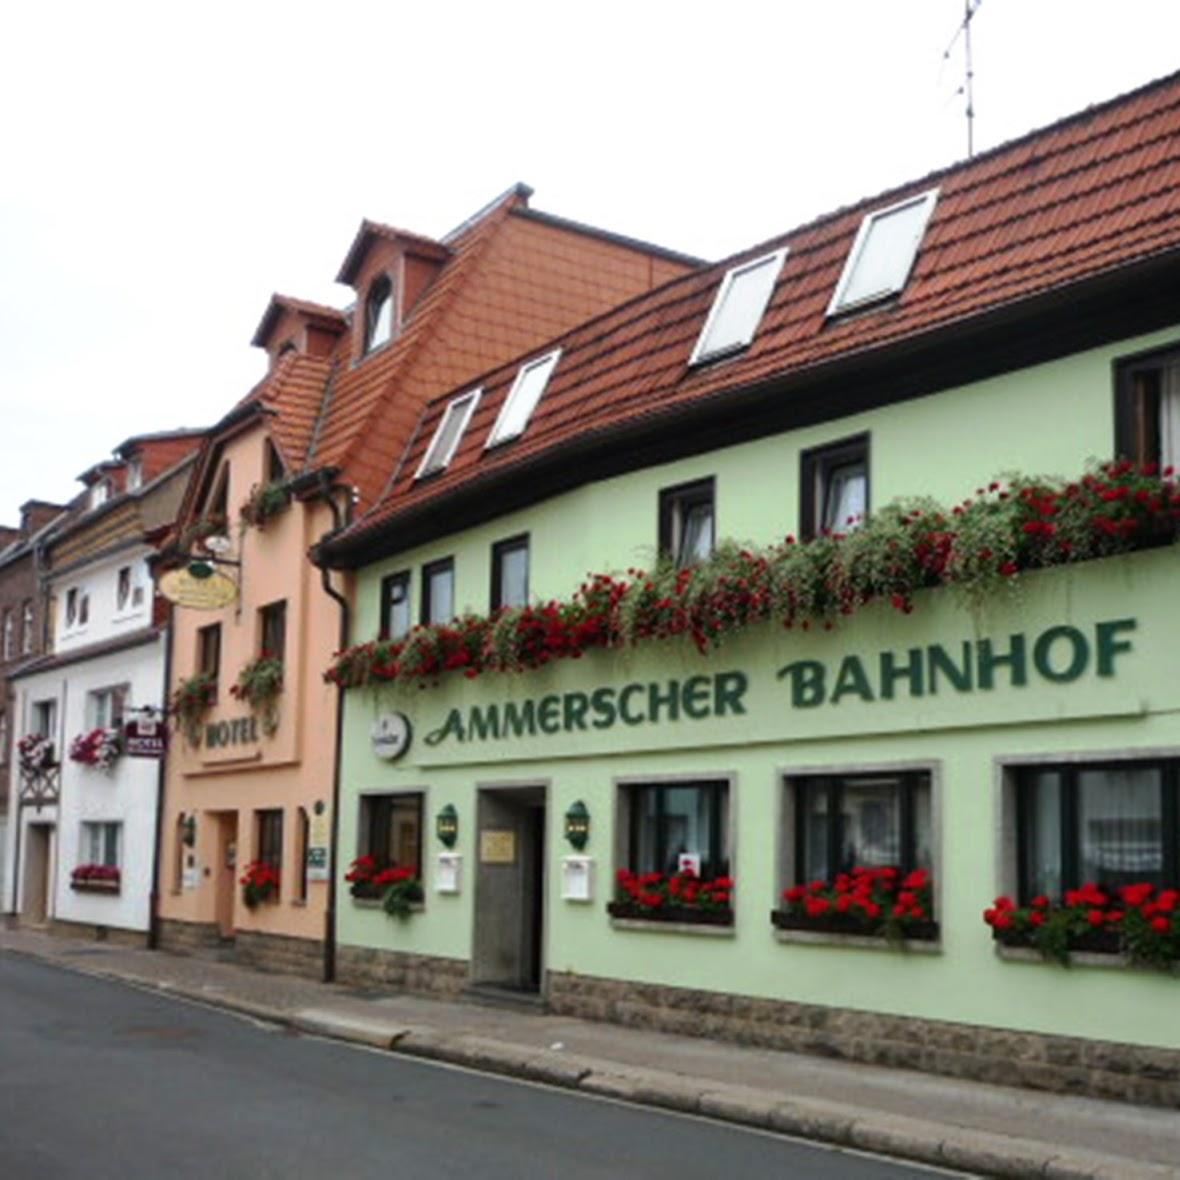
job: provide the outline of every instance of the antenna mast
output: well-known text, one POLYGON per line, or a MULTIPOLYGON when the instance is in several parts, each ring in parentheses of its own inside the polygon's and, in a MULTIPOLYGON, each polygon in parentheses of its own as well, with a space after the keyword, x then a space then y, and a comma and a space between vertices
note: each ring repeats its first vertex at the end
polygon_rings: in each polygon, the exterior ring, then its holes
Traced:
POLYGON ((951 41, 944 52, 944 61, 948 60, 960 36, 964 38, 965 60, 965 72, 964 83, 956 90, 956 95, 963 95, 965 99, 965 111, 967 127, 967 154, 970 159, 974 153, 974 119, 975 115, 973 91, 973 82, 974 76, 971 31, 971 22, 984 0, 964 0, 964 16, 951 41))

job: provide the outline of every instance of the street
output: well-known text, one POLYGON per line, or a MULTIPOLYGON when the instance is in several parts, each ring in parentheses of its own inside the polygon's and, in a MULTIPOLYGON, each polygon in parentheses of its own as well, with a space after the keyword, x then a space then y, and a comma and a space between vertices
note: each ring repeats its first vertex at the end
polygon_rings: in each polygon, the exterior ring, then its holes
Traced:
POLYGON ((862 1180, 936 1175, 932 1171, 808 1145, 697 1119, 670 1115, 299 1036, 193 1004, 153 995, 126 986, 6 955, 0 959, 0 1175, 9 1180, 91 1180, 169 1177, 349 1177, 460 1177, 477 1171, 482 1180, 529 1180, 533 1178, 690 1180, 748 1176, 862 1180))

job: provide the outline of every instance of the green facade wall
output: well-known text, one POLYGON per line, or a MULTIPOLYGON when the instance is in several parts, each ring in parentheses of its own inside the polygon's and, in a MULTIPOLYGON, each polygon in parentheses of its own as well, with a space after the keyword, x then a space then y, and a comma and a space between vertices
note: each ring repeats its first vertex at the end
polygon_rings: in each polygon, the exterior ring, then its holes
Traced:
MULTIPOLYGON (((518 676, 450 677, 434 688, 346 693, 339 863, 343 872, 356 852, 359 792, 424 790, 426 908, 403 923, 341 897, 338 942, 465 960, 472 954, 476 787, 519 783, 548 787, 547 969, 1048 1033, 1180 1048, 1180 1024, 1159 1019, 1180 983, 1167 975, 1128 968, 1060 967, 999 958, 980 914, 998 892, 1012 889, 1003 808, 1004 766, 1021 759, 1119 756, 1130 750, 1180 756, 1180 631, 1174 623, 1180 552, 1165 550, 1026 575, 1010 595, 973 614, 948 590, 922 593, 911 616, 873 606, 830 633, 793 633, 765 624, 705 657, 675 640, 559 664, 518 676), (792 771, 927 766, 934 772, 937 903, 943 934, 936 954, 777 941, 768 916, 784 883, 783 778, 792 771), (613 893, 619 779, 730 775, 736 922, 731 936, 621 928, 604 911, 613 893), (740 710, 626 724, 565 726, 565 696, 722 674, 745 678, 740 710), (879 691, 882 652, 901 662, 914 648, 978 653, 981 640, 1006 651, 1014 634, 1027 637, 1027 684, 1013 684, 1010 669, 998 665, 990 688, 954 689, 944 679, 934 693, 897 678, 891 700, 879 691), (561 817, 577 798, 590 809, 598 888, 591 905, 560 900, 561 817), (874 700, 849 692, 815 706, 796 699, 779 670, 796 660, 820 661, 831 686, 848 655, 862 661, 874 700), (448 802, 459 812, 464 887, 456 897, 436 894, 433 816, 448 802), (471 711, 533 699, 538 731, 529 736, 471 737, 471 711), (401 761, 384 763, 371 752, 369 730, 377 713, 402 710, 414 725, 413 743, 401 761), (1041 667, 1032 656, 1039 636, 1061 626, 1075 629, 1043 645, 1041 667), (1084 640, 1086 664, 1067 680, 1063 668, 1084 640), (545 715, 557 731, 546 734, 539 720, 547 696, 559 701, 545 715)), ((717 476, 719 534, 765 542, 795 528, 800 449, 871 429, 874 503, 921 492, 953 501, 1005 469, 1070 473, 1112 450, 1111 361, 1119 355, 1168 342, 1166 333, 784 437, 767 439, 598 484, 361 572, 356 638, 374 634, 380 576, 451 552, 456 556, 458 604, 486 610, 490 542, 523 530, 533 536, 533 597, 569 594, 587 570, 619 570, 653 555, 657 489, 705 474, 717 476)))

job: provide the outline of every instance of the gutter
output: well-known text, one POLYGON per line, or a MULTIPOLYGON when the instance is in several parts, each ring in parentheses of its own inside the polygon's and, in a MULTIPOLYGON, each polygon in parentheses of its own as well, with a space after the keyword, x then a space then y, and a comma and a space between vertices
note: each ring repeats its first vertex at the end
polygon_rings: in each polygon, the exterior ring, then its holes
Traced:
MULTIPOLYGON (((325 914, 322 980, 327 984, 336 980, 336 961, 337 861, 344 713, 344 687, 338 684, 335 731, 328 867, 328 896, 325 914)), ((351 489, 333 483, 336 469, 327 469, 320 473, 320 493, 330 508, 333 519, 332 534, 338 533, 350 523, 353 499, 351 489), (335 493, 343 491, 347 498, 343 508, 336 502, 335 493)), ((350 608, 346 597, 332 586, 329 568, 320 566, 321 584, 325 593, 337 603, 340 611, 339 647, 342 651, 348 645, 351 628, 350 608)))
MULTIPOLYGON (((159 916, 160 880, 162 860, 163 820, 165 811, 168 752, 166 746, 164 756, 159 760, 157 768, 157 796, 148 931, 148 949, 157 950, 159 946, 159 916)), ((167 698, 172 674, 174 625, 173 627, 174 607, 170 607, 167 625, 164 629, 164 664, 162 688, 163 698, 161 705, 161 724, 167 726, 167 698)))

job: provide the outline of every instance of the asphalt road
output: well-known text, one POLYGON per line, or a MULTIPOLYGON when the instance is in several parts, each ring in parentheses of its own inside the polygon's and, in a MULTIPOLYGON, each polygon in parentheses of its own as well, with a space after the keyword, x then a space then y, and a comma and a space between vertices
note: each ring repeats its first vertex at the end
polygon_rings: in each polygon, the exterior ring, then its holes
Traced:
POLYGON ((898 1180, 940 1173, 742 1130, 298 1036, 220 1012, 14 957, 0 957, 0 1176, 5 1180, 156 1180, 160 1178, 323 1180, 477 1177, 484 1180, 734 1180, 750 1177, 801 1180, 898 1180))

